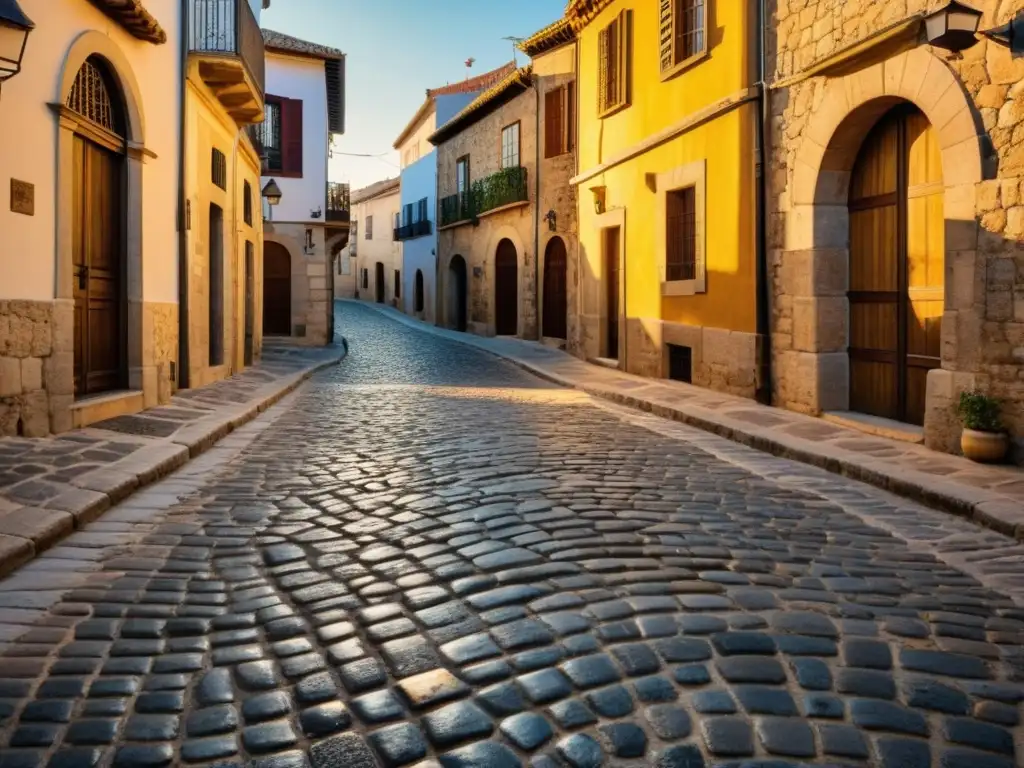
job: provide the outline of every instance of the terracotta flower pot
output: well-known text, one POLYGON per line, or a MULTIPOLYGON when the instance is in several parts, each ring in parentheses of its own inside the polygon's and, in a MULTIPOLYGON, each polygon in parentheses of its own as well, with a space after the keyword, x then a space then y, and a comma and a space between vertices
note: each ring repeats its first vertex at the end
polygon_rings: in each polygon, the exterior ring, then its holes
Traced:
POLYGON ((1001 461, 1005 456, 1008 450, 1009 444, 1008 436, 1004 433, 996 433, 973 430, 964 428, 961 438, 961 448, 964 456, 976 462, 988 463, 1001 461))

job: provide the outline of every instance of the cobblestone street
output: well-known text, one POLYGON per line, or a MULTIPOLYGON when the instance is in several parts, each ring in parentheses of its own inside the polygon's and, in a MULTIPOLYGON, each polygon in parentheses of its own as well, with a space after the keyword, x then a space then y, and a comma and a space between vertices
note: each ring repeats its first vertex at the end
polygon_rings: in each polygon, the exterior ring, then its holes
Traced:
POLYGON ((179 473, 116 507, 0 583, 0 768, 210 764, 265 768, 402 766, 580 768, 623 765, 692 768, 704 765, 867 764, 896 768, 1013 768, 1024 755, 1024 548, 1013 540, 817 469, 772 457, 681 425, 598 403, 579 391, 557 388, 481 351, 410 329, 365 306, 343 303, 336 327, 350 341, 349 355, 179 473))

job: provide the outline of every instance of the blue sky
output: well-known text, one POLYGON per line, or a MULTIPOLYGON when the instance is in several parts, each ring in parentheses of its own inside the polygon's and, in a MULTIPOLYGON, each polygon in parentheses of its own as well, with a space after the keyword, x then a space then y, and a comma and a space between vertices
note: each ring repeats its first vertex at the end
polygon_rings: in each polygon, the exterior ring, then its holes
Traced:
MULTIPOLYGON (((512 43, 501 38, 508 36, 525 37, 560 17, 566 0, 274 0, 261 17, 261 25, 290 35, 339 48, 347 54, 346 134, 336 144, 337 151, 375 155, 386 152, 381 159, 335 155, 330 168, 331 180, 350 182, 354 189, 398 173, 398 156, 390 146, 424 99, 426 89, 466 78, 465 59, 476 58, 471 72, 479 75, 512 59, 512 43)), ((521 66, 527 59, 522 53, 517 53, 521 66)))

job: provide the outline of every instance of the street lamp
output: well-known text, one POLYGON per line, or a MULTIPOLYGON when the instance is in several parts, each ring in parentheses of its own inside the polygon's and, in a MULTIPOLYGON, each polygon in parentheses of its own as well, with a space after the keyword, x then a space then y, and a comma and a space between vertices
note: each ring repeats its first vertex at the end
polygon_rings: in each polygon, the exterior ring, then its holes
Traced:
POLYGON ((35 25, 24 13, 16 0, 0 0, 0 85, 8 79, 19 73, 29 33, 33 30, 35 25))
POLYGON ((268 220, 272 221, 272 215, 273 207, 279 204, 282 196, 281 190, 274 179, 270 179, 267 184, 263 187, 261 194, 267 201, 270 207, 268 220))
POLYGON ((927 41, 933 46, 957 53, 974 45, 977 40, 975 36, 982 16, 982 12, 957 0, 951 0, 945 6, 926 16, 924 20, 927 41))

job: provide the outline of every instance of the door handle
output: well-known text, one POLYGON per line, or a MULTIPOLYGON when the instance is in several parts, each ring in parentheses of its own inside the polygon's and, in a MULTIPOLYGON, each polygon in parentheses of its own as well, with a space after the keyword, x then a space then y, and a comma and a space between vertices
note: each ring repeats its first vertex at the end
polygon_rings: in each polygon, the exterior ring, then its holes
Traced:
POLYGON ((87 280, 89 268, 85 264, 76 270, 75 274, 78 278, 78 285, 80 290, 85 290, 87 286, 87 280))

